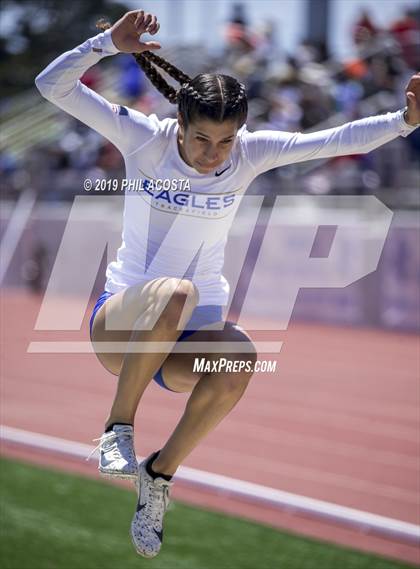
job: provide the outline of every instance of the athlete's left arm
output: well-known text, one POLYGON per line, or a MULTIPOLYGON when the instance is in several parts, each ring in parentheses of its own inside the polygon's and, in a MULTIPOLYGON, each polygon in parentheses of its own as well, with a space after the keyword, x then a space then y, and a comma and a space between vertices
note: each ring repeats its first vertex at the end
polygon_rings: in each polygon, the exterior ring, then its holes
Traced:
POLYGON ((308 160, 355 154, 363 154, 371 151, 399 136, 407 136, 420 124, 420 74, 413 76, 406 88, 407 108, 399 111, 357 120, 338 127, 307 134, 272 131, 258 131, 254 133, 245 133, 242 139, 248 158, 258 174, 276 167, 308 160))

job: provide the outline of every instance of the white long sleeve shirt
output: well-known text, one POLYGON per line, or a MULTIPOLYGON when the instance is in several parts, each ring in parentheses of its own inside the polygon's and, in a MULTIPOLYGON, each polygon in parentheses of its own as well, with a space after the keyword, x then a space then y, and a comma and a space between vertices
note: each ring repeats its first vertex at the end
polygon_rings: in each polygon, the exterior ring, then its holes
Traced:
POLYGON ((147 116, 138 111, 111 103, 81 83, 79 79, 85 71, 104 57, 119 53, 112 41, 109 30, 85 41, 78 47, 59 56, 38 75, 35 82, 42 95, 53 103, 100 133, 114 144, 124 156, 127 180, 141 180, 143 191, 126 190, 124 212, 122 242, 115 261, 109 264, 107 271, 106 291, 119 292, 130 286, 156 278, 166 276, 191 279, 197 286, 200 294, 200 305, 223 305, 227 302, 229 287, 222 274, 225 246, 229 230, 243 194, 257 175, 273 168, 302 161, 345 155, 366 153, 401 135, 406 136, 415 129, 406 124, 401 111, 355 121, 339 127, 308 134, 271 131, 248 132, 245 124, 239 131, 228 160, 217 169, 218 173, 201 174, 185 163, 179 154, 177 142, 178 123, 176 119, 159 120, 155 114, 147 116), (156 189, 156 180, 172 180, 172 190, 156 189), (187 179, 190 189, 186 192, 187 179))

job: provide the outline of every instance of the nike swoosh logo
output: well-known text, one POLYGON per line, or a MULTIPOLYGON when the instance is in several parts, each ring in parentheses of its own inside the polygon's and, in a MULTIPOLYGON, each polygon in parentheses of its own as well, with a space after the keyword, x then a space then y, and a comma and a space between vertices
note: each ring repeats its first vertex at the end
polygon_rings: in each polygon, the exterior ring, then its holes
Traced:
POLYGON ((215 176, 217 177, 221 175, 225 172, 230 168, 232 164, 229 164, 228 167, 227 167, 223 170, 220 172, 215 171, 217 172, 215 172, 215 176))
POLYGON ((153 528, 153 530, 158 537, 161 543, 162 543, 163 539, 163 530, 161 531, 157 531, 157 530, 153 528))

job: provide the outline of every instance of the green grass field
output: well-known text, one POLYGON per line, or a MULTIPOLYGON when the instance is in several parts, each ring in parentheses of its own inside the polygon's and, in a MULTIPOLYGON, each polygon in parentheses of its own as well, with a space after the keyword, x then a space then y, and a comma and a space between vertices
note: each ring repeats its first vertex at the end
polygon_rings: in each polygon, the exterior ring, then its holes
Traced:
POLYGON ((1 526, 0 566, 4 569, 127 569, 133 568, 170 569, 401 569, 410 566, 326 544, 294 536, 271 528, 177 503, 173 505, 166 517, 165 540, 162 552, 153 560, 143 559, 134 552, 129 536, 129 527, 135 504, 135 493, 112 485, 80 477, 43 469, 8 460, 0 460, 1 498, 0 522, 1 526))

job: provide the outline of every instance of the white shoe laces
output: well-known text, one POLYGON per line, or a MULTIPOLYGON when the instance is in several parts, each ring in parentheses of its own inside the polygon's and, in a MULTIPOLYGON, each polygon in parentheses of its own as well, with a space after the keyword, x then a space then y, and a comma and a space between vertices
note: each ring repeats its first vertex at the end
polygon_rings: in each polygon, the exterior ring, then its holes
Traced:
POLYGON ((108 453, 111 452, 112 454, 112 458, 116 460, 123 458, 116 442, 116 439, 120 437, 120 436, 133 437, 133 432, 125 432, 120 434, 113 431, 105 432, 100 438, 93 439, 93 443, 99 441, 99 442, 86 459, 86 461, 90 460, 90 459, 97 450, 103 450, 108 453), (115 443, 111 446, 105 450, 101 447, 107 443, 115 443))
POLYGON ((149 504, 148 512, 151 517, 155 520, 163 515, 168 507, 169 503, 169 491, 172 483, 163 479, 150 483, 151 501, 150 499, 149 504))

